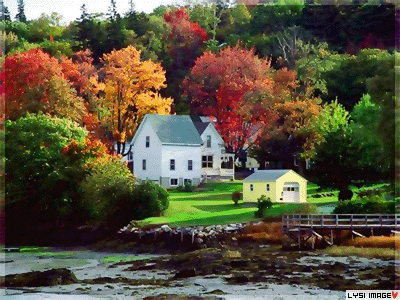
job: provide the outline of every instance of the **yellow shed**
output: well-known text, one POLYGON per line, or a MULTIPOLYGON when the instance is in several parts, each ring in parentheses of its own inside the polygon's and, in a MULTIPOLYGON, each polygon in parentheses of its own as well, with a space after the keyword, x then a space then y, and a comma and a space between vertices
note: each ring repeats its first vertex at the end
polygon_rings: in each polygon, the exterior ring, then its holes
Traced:
POLYGON ((291 203, 307 202, 307 180, 292 170, 257 170, 252 174, 243 180, 243 201, 252 202, 256 202, 258 198, 264 195, 270 198, 272 202, 291 203))

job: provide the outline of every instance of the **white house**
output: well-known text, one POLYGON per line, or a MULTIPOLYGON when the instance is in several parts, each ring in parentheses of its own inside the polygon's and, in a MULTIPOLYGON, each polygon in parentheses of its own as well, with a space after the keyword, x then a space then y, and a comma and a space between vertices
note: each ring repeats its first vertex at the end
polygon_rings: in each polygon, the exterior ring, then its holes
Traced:
POLYGON ((227 179, 234 178, 234 154, 229 153, 225 153, 224 141, 216 130, 212 122, 210 122, 204 117, 190 116, 203 142, 201 149, 201 172, 202 180, 213 179, 227 179))
POLYGON ((132 160, 133 168, 133 172, 136 177, 143 180, 151 180, 166 188, 171 188, 179 186, 183 186, 185 182, 189 182, 196 187, 203 179, 217 177, 234 176, 233 161, 233 154, 228 154, 222 153, 224 148, 223 141, 212 124, 208 122, 203 122, 200 118, 193 121, 190 116, 178 115, 158 115, 148 114, 144 118, 131 142, 132 148, 131 152, 128 156, 128 162, 132 160), (225 161, 229 162, 230 158, 232 161, 232 167, 228 169, 225 161))

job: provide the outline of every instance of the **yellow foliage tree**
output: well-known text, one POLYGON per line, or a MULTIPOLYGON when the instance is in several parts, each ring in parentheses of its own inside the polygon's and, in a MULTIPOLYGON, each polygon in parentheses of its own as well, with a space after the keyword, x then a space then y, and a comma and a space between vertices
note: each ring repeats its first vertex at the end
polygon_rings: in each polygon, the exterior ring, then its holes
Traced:
POLYGON ((151 113, 162 114, 170 114, 173 98, 163 98, 157 93, 160 89, 166 87, 165 82, 165 72, 159 63, 155 63, 150 60, 141 62, 140 57, 141 52, 132 46, 119 50, 115 50, 108 54, 104 54, 103 58, 105 78, 104 85, 98 86, 103 88, 104 93, 104 97, 99 98, 99 105, 102 110, 102 121, 112 130, 114 139, 117 143, 117 154, 127 155, 123 153, 126 139, 132 137, 138 125, 143 118, 145 114, 151 113))

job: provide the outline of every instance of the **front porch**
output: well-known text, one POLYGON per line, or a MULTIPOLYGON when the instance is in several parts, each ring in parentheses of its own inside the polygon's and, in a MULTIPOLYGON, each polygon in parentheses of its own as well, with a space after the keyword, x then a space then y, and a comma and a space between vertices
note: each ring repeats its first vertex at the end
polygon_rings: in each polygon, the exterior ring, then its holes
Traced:
POLYGON ((203 181, 214 179, 234 179, 234 172, 235 174, 234 165, 234 154, 228 153, 222 153, 219 157, 213 156, 203 156, 202 166, 201 170, 202 180, 203 181))

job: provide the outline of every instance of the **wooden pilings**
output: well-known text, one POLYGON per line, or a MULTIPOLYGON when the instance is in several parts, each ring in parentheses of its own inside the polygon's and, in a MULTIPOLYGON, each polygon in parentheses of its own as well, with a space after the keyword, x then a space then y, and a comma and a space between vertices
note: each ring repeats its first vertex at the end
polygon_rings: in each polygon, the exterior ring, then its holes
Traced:
POLYGON ((384 230, 390 232, 400 233, 400 219, 395 215, 371 214, 347 214, 325 215, 303 214, 301 215, 286 215, 282 216, 283 232, 283 241, 287 241, 290 245, 294 244, 301 249, 310 238, 311 240, 311 248, 315 249, 315 244, 318 239, 322 242, 328 245, 333 245, 335 241, 334 236, 334 232, 339 232, 343 230, 349 230, 353 240, 354 236, 364 237, 366 236, 357 231, 370 229, 372 236, 374 233, 374 229, 384 230))

